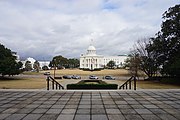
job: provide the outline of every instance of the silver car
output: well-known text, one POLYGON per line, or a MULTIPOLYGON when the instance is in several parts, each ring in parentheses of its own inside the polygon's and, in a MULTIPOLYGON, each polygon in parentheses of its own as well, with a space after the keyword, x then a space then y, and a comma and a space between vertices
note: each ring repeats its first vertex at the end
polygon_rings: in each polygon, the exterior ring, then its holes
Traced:
POLYGON ((98 77, 94 75, 91 75, 90 74, 89 79, 98 79, 98 77))
POLYGON ((72 79, 81 79, 81 77, 77 75, 72 75, 72 77, 71 75, 72 79))

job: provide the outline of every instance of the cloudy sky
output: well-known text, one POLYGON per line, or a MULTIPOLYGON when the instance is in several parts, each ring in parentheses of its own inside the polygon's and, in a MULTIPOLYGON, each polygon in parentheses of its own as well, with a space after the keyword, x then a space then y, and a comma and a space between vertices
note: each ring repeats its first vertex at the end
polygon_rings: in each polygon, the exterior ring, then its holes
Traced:
POLYGON ((88 47, 91 43, 91 39, 93 39, 93 44, 96 48, 98 54, 105 55, 111 55, 128 54, 130 49, 137 40, 146 37, 151 37, 160 30, 160 26, 162 22, 162 15, 168 8, 178 4, 179 0, 0 0, 0 43, 11 49, 19 54, 21 58, 32 57, 39 60, 51 60, 54 55, 61 55, 70 58, 79 58, 80 54, 85 53, 88 47))

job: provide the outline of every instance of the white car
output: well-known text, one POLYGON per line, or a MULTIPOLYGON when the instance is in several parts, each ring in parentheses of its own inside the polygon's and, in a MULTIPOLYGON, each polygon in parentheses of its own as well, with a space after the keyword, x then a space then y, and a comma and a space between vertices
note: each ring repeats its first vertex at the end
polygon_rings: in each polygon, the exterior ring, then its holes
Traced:
POLYGON ((98 79, 98 77, 94 75, 91 75, 90 74, 89 79, 98 79))

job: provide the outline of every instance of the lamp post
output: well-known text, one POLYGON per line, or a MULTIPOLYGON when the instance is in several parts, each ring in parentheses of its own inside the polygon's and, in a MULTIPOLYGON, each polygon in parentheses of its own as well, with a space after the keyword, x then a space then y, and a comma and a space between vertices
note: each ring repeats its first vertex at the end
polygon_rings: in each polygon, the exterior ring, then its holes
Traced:
POLYGON ((54 78, 55 80, 55 76, 56 66, 56 59, 53 59, 54 69, 54 78))
POLYGON ((54 80, 55 78, 55 74, 56 66, 54 66, 54 80))

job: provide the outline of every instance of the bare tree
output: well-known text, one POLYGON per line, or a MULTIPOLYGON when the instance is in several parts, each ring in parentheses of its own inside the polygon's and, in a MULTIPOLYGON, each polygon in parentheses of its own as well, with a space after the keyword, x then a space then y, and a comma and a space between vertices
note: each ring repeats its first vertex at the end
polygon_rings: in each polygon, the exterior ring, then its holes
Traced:
POLYGON ((40 67, 40 63, 36 60, 33 65, 33 68, 37 71, 35 72, 39 72, 40 67))
POLYGON ((152 50, 151 49, 151 38, 145 38, 138 40, 136 44, 134 45, 134 49, 131 54, 132 58, 131 56, 131 64, 135 70, 132 71, 136 71, 134 74, 137 75, 137 72, 138 70, 142 70, 149 78, 156 74, 157 68, 156 61, 156 57, 152 50))

